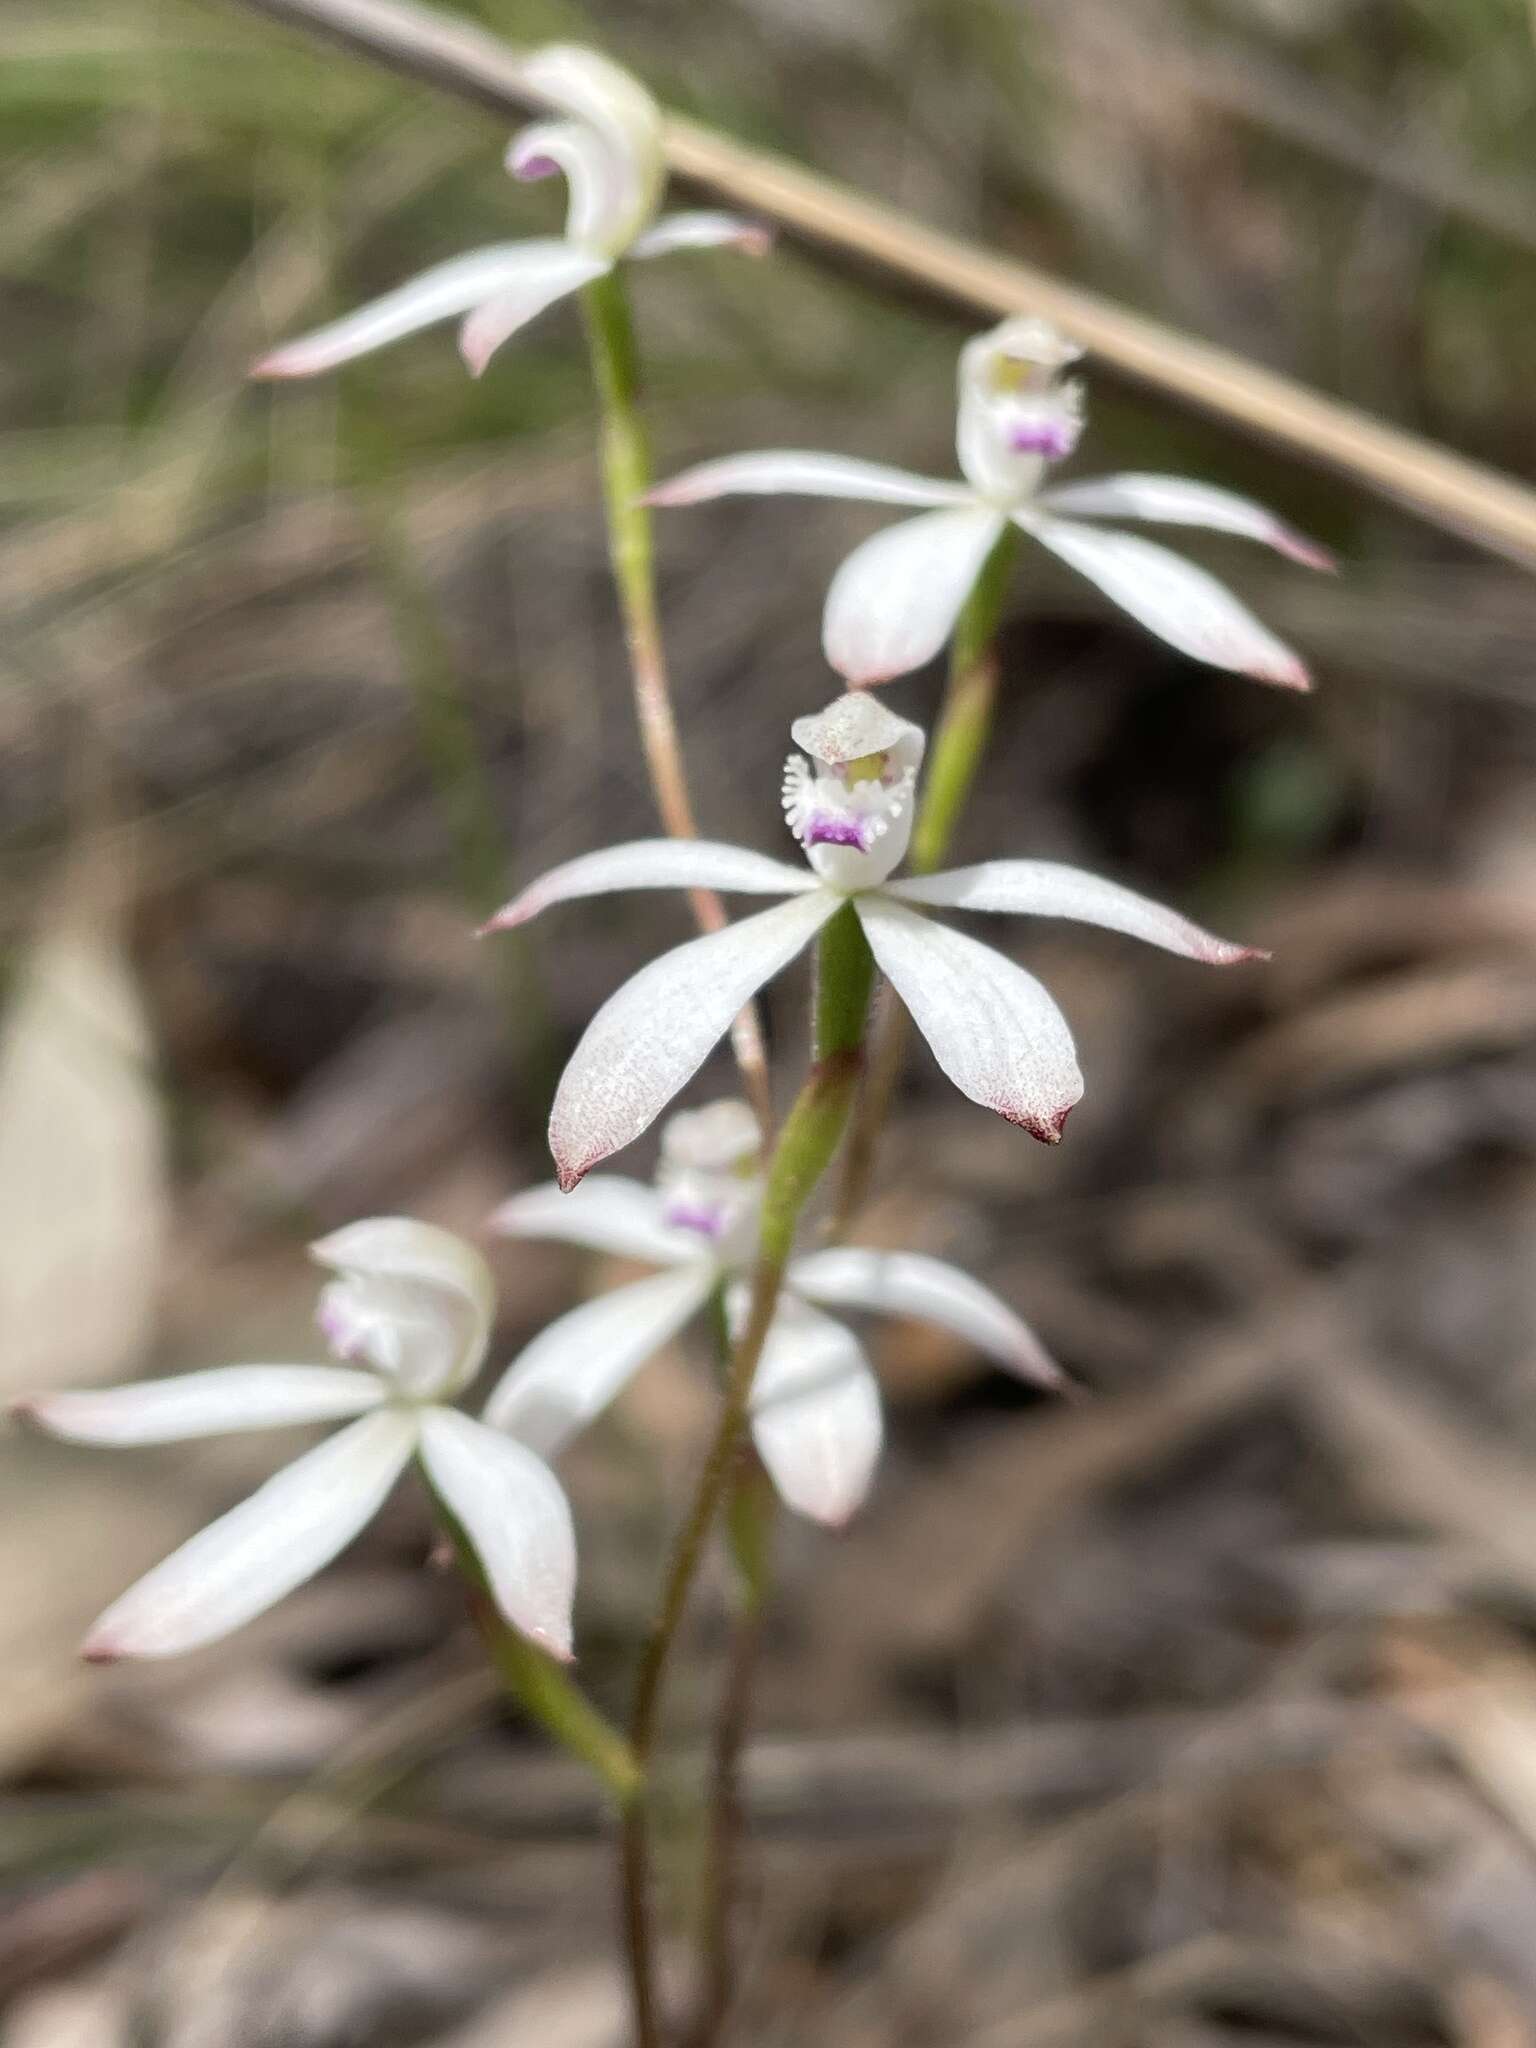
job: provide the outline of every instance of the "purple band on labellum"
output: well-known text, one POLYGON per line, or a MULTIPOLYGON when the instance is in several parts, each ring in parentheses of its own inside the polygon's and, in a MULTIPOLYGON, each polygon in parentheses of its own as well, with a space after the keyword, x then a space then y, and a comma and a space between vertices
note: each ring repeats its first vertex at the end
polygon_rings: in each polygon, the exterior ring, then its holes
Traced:
POLYGON ((333 1300, 327 1301, 322 1297, 316 1316, 316 1322, 328 1346, 337 1357, 351 1359, 363 1354, 362 1334, 355 1320, 333 1300))
POLYGON ((802 843, 808 847, 819 844, 847 846, 863 851, 868 851, 863 827, 858 821, 832 816, 816 816, 808 822, 802 843))
POLYGON ((662 1220, 670 1227, 690 1230, 714 1240, 718 1238, 723 1228, 724 1220, 722 1213, 717 1207, 705 1208, 679 1203, 666 1206, 662 1220))
POLYGON ((1074 427, 1060 422, 1042 420, 1013 428, 1009 434, 1009 446, 1015 453, 1032 453, 1058 459, 1070 453, 1075 445, 1077 435, 1074 427))
POLYGON ((558 175, 559 167, 552 157, 537 153, 521 159, 514 165, 514 176, 523 181, 532 182, 558 175))

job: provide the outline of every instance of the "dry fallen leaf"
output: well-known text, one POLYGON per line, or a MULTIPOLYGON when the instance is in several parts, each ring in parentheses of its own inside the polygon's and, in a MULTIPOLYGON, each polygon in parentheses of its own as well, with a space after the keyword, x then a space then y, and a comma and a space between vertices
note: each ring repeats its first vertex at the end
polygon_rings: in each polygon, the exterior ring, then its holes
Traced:
POLYGON ((36 938, 20 963, 0 1029, 0 1369, 0 1394, 62 1382, 106 1380, 134 1367, 149 1337, 168 1222, 165 1146, 152 1066, 150 1033, 123 942, 124 898, 119 862, 99 848, 73 855, 43 909, 36 938))

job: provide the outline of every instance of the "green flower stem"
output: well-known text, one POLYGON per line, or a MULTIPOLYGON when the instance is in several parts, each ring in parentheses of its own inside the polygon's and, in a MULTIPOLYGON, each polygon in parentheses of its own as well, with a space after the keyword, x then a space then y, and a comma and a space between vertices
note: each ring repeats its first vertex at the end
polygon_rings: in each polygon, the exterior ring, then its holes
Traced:
POLYGON ((735 1937, 741 1851, 747 1828, 741 1786, 741 1759, 750 1727, 756 1676, 761 1657, 779 1504, 759 1460, 748 1453, 740 1460, 726 1506, 726 1525, 736 1572, 737 1600, 711 1751, 708 1818, 701 1869, 700 1980, 695 2009, 685 2038, 688 2048, 715 2048, 729 2014, 737 1982, 735 1937))
MULTIPOLYGON (((998 676, 996 637, 1020 537, 1010 524, 994 545, 959 615, 952 644, 946 689, 927 760, 924 791, 912 838, 909 865, 915 874, 931 874, 942 864, 971 791, 991 733, 998 676)), ((892 999, 875 1030, 866 1085, 849 1136, 828 1235, 834 1243, 846 1236, 864 1202, 873 1174, 878 1143, 903 1064, 908 1032, 907 1012, 892 999)))
MULTIPOLYGON (((601 452, 610 559, 626 636, 637 720, 653 796, 665 832, 674 838, 698 838, 662 641, 656 589, 652 514, 643 500, 652 480, 650 453, 641 410, 638 348, 625 285, 616 267, 583 289, 582 297, 601 422, 601 452)), ((763 1040, 755 1006, 748 1006, 732 1028, 732 1044, 746 1091, 766 1137, 772 1125, 771 1096, 763 1040)), ((690 892, 695 919, 703 932, 720 931, 728 920, 718 894, 701 889, 690 892)))
POLYGON ((630 1807, 642 1789, 642 1775, 628 1741, 591 1702, 562 1665, 512 1627, 494 1603, 481 1563, 453 1514, 437 1499, 438 1515, 453 1546, 459 1570, 466 1581, 471 1610, 491 1660, 506 1689, 555 1742, 595 1773, 622 1812, 630 1807))
MULTIPOLYGON (((657 1612, 640 1664, 629 1728, 629 1742, 636 1764, 648 1778, 653 1759, 667 1667, 710 1532, 738 1474, 754 1379, 776 1310, 801 1211, 832 1158, 857 1092, 865 1017, 874 975, 874 962, 852 905, 846 903, 824 927, 818 946, 814 1059, 811 1070, 779 1133, 766 1176, 748 1315, 726 1369, 720 1418, 694 1496, 672 1548, 657 1612)), ((639 2048, 657 2048, 660 2041, 655 1997, 650 1892, 650 1821, 644 1796, 626 1807, 622 1821, 622 1882, 624 1917, 639 2048)))
POLYGON ((1021 535, 1010 523, 992 549, 959 615, 954 633, 945 693, 928 758, 923 799, 914 829, 909 864, 915 874, 932 874, 942 863, 975 780, 992 729, 998 673, 996 642, 1007 588, 1016 560, 1021 535))

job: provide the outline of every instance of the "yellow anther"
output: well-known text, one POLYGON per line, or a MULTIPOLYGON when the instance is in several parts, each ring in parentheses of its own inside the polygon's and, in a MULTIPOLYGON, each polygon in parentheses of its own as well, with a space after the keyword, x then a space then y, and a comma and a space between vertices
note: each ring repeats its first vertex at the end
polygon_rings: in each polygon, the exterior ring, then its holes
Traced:
POLYGON ((840 764, 840 772, 846 787, 856 783, 882 780, 889 754, 882 752, 875 752, 840 764))

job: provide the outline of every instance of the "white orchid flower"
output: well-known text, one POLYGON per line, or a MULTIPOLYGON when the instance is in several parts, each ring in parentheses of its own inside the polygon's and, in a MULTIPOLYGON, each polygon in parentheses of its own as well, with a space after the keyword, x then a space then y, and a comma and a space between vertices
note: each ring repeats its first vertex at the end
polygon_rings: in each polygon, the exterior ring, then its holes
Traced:
MULTIPOLYGON (((727 1099, 668 1120, 655 1186, 614 1175, 595 1175, 569 1196, 552 1183, 517 1195, 494 1213, 492 1228, 519 1238, 554 1238, 660 1266, 662 1272, 587 1302, 544 1329, 508 1369, 487 1403, 483 1419, 551 1460, 614 1399, 635 1373, 723 1288, 734 1327, 745 1319, 748 1291, 741 1277, 750 1263, 762 1187, 759 1127, 746 1103, 727 1099)), ((923 1318, 948 1328, 1025 1381, 1055 1388, 1063 1377, 1030 1329, 991 1290, 939 1259, 914 1254, 839 1247, 793 1260, 752 1388, 751 1425, 756 1448, 784 1502, 798 1513, 834 1527, 847 1521, 867 1494, 884 1436, 879 1385, 855 1335, 822 1308, 854 1308, 923 1318)))
POLYGON ((920 667, 942 648, 984 563, 1010 522, 1076 569, 1152 633, 1195 659, 1297 690, 1311 686, 1304 664, 1210 574, 1163 548, 1133 535, 1082 523, 1086 518, 1115 517, 1209 528, 1259 540, 1313 569, 1332 568, 1331 557, 1259 505, 1221 489, 1180 477, 1127 473, 1041 489, 1048 465, 1073 452, 1082 427, 1082 387, 1061 374, 1080 352, 1043 321, 1015 317, 969 342, 959 357, 957 451, 965 482, 951 482, 852 458, 794 450, 749 453, 703 463, 652 489, 646 501, 655 506, 688 506, 732 494, 825 496, 932 509, 875 535, 846 558, 830 585, 823 620, 823 645, 830 664, 854 686, 873 686, 920 667))
POLYGON ((447 1231, 403 1218, 379 1218, 350 1225, 311 1246, 313 1258, 337 1275, 323 1288, 316 1318, 339 1365, 244 1365, 99 1390, 48 1393, 17 1401, 15 1411, 58 1438, 115 1446, 173 1442, 232 1431, 360 1418, 276 1473, 246 1500, 197 1534, 117 1600, 90 1629, 82 1653, 92 1661, 171 1656, 214 1642, 263 1612, 330 1562, 375 1515, 413 1455, 475 1551, 496 1604, 513 1625, 557 1658, 569 1658, 576 1557, 571 1515, 559 1481, 532 1450, 445 1404, 480 1371, 494 1317, 494 1285, 482 1256, 447 1231))
POLYGON ((657 217, 666 177, 660 108, 632 77, 591 49, 555 44, 535 53, 519 67, 522 84, 565 117, 536 123, 515 136, 505 159, 508 170, 522 181, 564 175, 569 195, 565 234, 489 246, 443 262, 374 302, 262 357, 251 373, 262 378, 298 378, 328 370, 438 322, 463 316, 458 344, 467 366, 478 377, 501 344, 550 306, 610 271, 623 258, 646 259, 681 250, 731 244, 761 254, 771 238, 762 226, 719 211, 687 212, 657 217))
POLYGON ((790 728, 808 757, 790 755, 783 780, 786 821, 806 853, 810 872, 739 847, 708 841, 640 840, 579 857, 535 880, 484 929, 517 927, 558 902, 610 892, 662 886, 787 897, 775 907, 684 944, 647 965, 606 1002, 593 1018, 560 1078, 550 1122, 550 1143, 561 1185, 569 1191, 596 1165, 639 1136, 690 1078, 753 994, 803 950, 845 903, 852 903, 874 956, 951 1081, 967 1096, 1052 1144, 1083 1089, 1068 1024, 1043 986, 1008 958, 922 914, 930 907, 1061 916, 1101 925, 1201 961, 1222 965, 1263 955, 1214 937, 1167 908, 1079 869, 1044 861, 994 861, 914 880, 888 881, 908 846, 924 732, 865 692, 853 692, 790 728))

